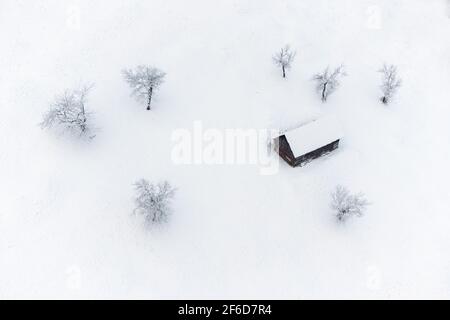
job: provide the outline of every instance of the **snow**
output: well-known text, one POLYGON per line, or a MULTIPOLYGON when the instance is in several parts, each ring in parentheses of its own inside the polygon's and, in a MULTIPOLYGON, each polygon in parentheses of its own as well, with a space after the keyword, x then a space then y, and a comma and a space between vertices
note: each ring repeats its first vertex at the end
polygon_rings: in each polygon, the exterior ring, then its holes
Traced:
POLYGON ((450 298, 450 193, 449 144, 450 22, 446 0, 420 0, 277 0, 107 0, 0 0, 0 298, 168 298, 183 299, 246 298, 250 299, 291 298, 450 298), (192 128, 193 122, 200 119, 205 129, 294 127, 323 116, 333 116, 340 122, 345 138, 335 156, 322 158, 297 171, 281 161, 277 174, 262 176, 254 165, 173 165, 171 135, 177 128, 192 128), (96 82, 87 106, 95 115, 97 138, 87 142, 41 130, 38 125, 54 96, 69 87, 96 82), (133 183, 142 177, 155 182, 166 179, 178 188, 170 222, 160 229, 144 230, 140 221, 133 216, 133 183), (132 98, 120 70, 148 63, 167 72, 166 81, 155 97, 152 113, 132 98), (353 192, 363 191, 371 203, 364 217, 338 225, 329 206, 331 192, 339 183, 353 192), (325 104, 321 102, 311 78, 316 73, 344 62, 348 75, 325 104), (403 85, 389 107, 380 104, 380 68, 384 62, 397 65, 403 85), (272 55, 288 42, 297 52, 296 59, 285 80, 272 61, 272 55))
POLYGON ((296 129, 286 132, 285 135, 295 157, 301 156, 341 139, 343 137, 342 130, 336 120, 328 116, 315 120, 296 129))

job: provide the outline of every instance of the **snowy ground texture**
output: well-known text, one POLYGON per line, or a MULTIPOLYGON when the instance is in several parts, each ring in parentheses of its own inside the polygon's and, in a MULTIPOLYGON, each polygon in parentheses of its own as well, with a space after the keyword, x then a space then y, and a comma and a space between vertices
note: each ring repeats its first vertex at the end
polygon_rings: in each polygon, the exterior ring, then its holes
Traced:
POLYGON ((190 0, 0 0, 0 298, 423 298, 450 298, 450 143, 450 41, 450 8, 447 0, 190 0), (335 116, 341 123, 346 137, 337 153, 295 170, 282 163, 278 174, 263 177, 255 166, 175 166, 171 160, 171 133, 178 128, 191 128, 196 119, 209 128, 257 128, 289 126, 322 114, 335 116), (89 103, 99 129, 97 137, 89 143, 55 135, 37 126, 55 94, 84 82, 95 82, 89 103), (142 177, 155 181, 168 178, 178 189, 170 224, 159 230, 145 231, 133 215, 133 182, 142 177), (119 71, 139 64, 152 64, 169 73, 149 113, 131 97, 119 71), (339 225, 329 207, 330 193, 338 183, 365 193, 372 204, 364 217, 339 225), (349 75, 324 105, 313 89, 312 74, 344 62, 349 75), (380 68, 384 62, 397 64, 404 85, 390 107, 379 104, 380 68), (297 52, 296 60, 285 81, 271 61, 272 54, 288 42, 297 52))

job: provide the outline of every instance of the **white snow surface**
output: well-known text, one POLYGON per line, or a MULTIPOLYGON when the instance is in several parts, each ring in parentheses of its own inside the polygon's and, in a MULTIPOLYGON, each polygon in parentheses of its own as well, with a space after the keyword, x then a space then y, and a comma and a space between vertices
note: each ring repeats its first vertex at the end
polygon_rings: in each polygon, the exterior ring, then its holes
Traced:
POLYGON ((340 139, 343 137, 342 130, 338 122, 331 117, 327 116, 314 120, 295 129, 288 131, 284 134, 296 158, 300 156, 316 150, 340 139))
POLYGON ((446 0, 126 0, 0 0, 0 298, 33 298, 92 299, 97 298, 174 299, 229 298, 241 299, 302 298, 450 298, 450 125, 450 58, 450 22, 446 0), (303 168, 292 169, 282 161, 277 174, 263 176, 253 165, 173 165, 171 133, 178 128, 192 129, 194 120, 201 120, 205 129, 293 127, 328 114, 340 121, 345 138, 334 156, 322 158, 303 168), (41 130, 38 124, 56 94, 85 82, 95 82, 88 106, 95 115, 97 138, 87 142, 41 130), (142 177, 153 181, 167 179, 178 189, 169 223, 160 229, 146 230, 133 214, 133 183, 142 177), (155 98, 152 113, 132 98, 120 70, 140 64, 151 64, 167 72, 167 79, 155 98), (364 217, 339 225, 330 208, 330 192, 340 183, 354 192, 363 191, 371 203, 364 217), (327 67, 345 64, 348 75, 325 105, 317 95, 312 76, 327 67), (377 72, 384 62, 396 64, 404 84, 390 106, 380 104, 380 76, 377 72), (272 63, 272 55, 288 42, 298 53, 286 80, 272 63))

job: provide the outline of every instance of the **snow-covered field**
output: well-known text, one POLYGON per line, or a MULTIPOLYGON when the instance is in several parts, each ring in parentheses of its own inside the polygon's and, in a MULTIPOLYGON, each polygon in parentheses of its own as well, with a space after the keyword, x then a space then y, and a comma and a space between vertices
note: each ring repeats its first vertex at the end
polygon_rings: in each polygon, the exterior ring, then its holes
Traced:
POLYGON ((345 298, 450 298, 450 125, 450 4, 445 0, 121 0, 0 0, 0 298, 345 298), (282 162, 276 175, 261 175, 256 165, 175 165, 171 157, 173 132, 180 127, 192 130, 194 121, 199 120, 205 128, 280 128, 294 125, 321 115, 331 115, 340 120, 345 136, 338 152, 295 170, 282 162), (87 142, 41 130, 38 124, 55 94, 86 82, 96 83, 88 101, 98 130, 96 139, 87 142), (144 177, 152 181, 167 179, 178 188, 170 221, 164 228, 147 231, 133 215, 133 182, 144 177), (129 96, 130 91, 123 79, 120 70, 140 64, 154 65, 167 72, 166 83, 160 88, 151 113, 129 96), (329 206, 330 193, 338 183, 365 194, 371 203, 364 217, 339 224, 329 206), (310 78, 328 65, 335 66, 344 63, 349 74, 326 104, 321 103, 310 78), (404 84, 390 106, 380 104, 380 74, 376 72, 384 62, 396 64, 404 84), (298 53, 286 80, 272 62, 272 54, 288 42, 298 53))

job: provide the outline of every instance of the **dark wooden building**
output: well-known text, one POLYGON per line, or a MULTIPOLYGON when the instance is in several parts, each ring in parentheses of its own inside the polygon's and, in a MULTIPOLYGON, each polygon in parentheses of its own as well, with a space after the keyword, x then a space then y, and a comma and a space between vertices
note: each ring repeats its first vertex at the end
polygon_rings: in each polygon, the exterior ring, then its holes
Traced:
POLYGON ((275 146, 281 158, 282 158, 292 167, 302 166, 311 161, 333 151, 338 148, 342 135, 340 128, 337 122, 330 117, 326 117, 311 122, 292 130, 286 132, 275 139, 275 146))

